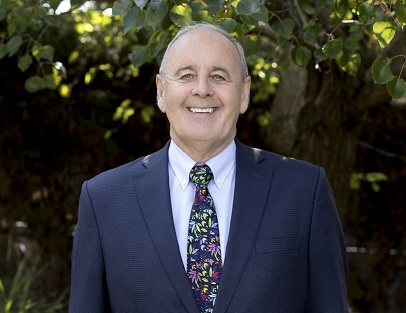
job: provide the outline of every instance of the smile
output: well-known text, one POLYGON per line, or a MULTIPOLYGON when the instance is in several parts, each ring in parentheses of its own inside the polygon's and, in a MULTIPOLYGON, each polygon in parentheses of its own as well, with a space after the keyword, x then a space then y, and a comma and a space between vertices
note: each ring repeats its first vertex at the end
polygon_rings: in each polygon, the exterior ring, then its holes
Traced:
POLYGON ((217 109, 215 108, 195 108, 189 107, 189 110, 194 113, 211 113, 215 111, 217 109))

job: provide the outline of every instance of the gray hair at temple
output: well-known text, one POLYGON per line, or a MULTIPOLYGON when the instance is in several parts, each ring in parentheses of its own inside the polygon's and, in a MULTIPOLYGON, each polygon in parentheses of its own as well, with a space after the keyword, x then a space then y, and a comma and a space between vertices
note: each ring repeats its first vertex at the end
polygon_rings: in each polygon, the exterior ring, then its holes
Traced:
POLYGON ((159 70, 159 73, 163 81, 165 75, 166 67, 167 63, 168 53, 170 49, 177 40, 183 35, 193 30, 202 29, 208 29, 213 30, 221 34, 225 37, 231 42, 232 42, 236 49, 239 55, 240 60, 241 72, 241 81, 245 83, 245 79, 248 75, 248 69, 245 57, 243 48, 237 39, 230 34, 222 28, 220 26, 204 22, 195 22, 187 26, 182 27, 168 45, 163 57, 159 70))

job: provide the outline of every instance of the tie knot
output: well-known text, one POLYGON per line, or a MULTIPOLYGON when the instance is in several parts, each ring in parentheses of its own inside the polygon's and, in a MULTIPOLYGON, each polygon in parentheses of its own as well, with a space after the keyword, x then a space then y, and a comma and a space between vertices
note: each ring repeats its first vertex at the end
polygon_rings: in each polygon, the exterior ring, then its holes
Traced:
POLYGON ((202 165, 196 165, 191 169, 190 174, 189 176, 191 180, 195 185, 196 186, 207 186, 212 178, 213 178, 213 174, 209 166, 205 164, 200 164, 202 165))

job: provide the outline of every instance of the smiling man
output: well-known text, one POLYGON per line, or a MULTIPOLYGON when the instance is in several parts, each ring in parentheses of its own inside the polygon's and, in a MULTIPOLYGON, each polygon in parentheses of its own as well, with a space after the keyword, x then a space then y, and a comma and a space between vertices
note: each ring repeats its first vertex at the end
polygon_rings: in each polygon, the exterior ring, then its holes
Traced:
POLYGON ((180 30, 168 46, 156 79, 158 105, 170 122, 170 140, 164 148, 152 154, 101 174, 85 182, 82 187, 73 253, 71 298, 69 312, 74 313, 90 312, 219 313, 267 313, 272 312, 289 313, 348 312, 346 279, 347 269, 345 243, 332 192, 322 168, 303 162, 245 146, 235 138, 238 116, 246 111, 249 103, 250 81, 242 47, 235 38, 217 26, 205 23, 195 23, 180 30))

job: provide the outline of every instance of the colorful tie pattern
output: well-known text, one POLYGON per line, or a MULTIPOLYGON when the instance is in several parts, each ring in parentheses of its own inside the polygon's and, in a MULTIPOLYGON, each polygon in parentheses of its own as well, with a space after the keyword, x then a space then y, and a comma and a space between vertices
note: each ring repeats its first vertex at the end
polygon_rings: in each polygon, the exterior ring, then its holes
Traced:
POLYGON ((189 226, 187 253, 187 273, 190 280, 196 301, 202 313, 211 313, 215 302, 219 284, 221 269, 222 266, 218 222, 213 200, 208 190, 208 185, 213 176, 213 174, 209 166, 203 164, 194 166, 190 173, 190 178, 196 187, 195 198, 192 208, 189 226))

